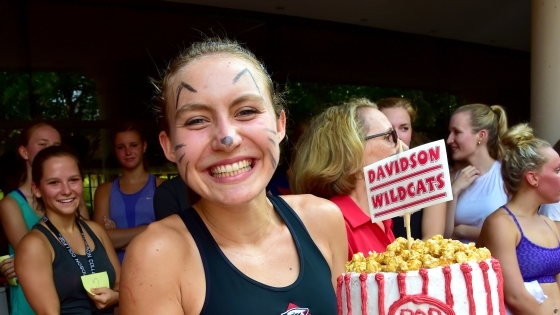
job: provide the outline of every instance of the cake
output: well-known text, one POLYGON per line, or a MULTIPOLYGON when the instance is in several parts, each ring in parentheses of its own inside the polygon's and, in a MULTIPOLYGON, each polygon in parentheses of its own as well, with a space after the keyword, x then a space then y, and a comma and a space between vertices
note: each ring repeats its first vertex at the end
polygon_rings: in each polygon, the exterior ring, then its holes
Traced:
POLYGON ((337 286, 338 311, 340 315, 463 315, 484 315, 488 314, 505 315, 505 307, 503 297, 503 281, 499 262, 491 256, 487 248, 475 248, 474 243, 468 244, 444 239, 439 235, 425 242, 415 240, 408 249, 407 240, 400 238, 388 246, 385 253, 371 253, 367 258, 361 253, 355 254, 352 260, 346 264, 346 273, 338 277, 337 286))

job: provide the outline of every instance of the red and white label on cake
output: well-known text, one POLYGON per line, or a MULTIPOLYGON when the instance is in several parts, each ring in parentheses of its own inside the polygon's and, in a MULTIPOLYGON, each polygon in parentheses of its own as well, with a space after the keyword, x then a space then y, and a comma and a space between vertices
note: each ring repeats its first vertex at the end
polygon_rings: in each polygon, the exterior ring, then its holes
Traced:
POLYGON ((438 140, 394 155, 390 157, 364 167, 364 173, 368 195, 371 218, 375 222, 417 211, 431 205, 452 200, 451 184, 444 140, 438 140))

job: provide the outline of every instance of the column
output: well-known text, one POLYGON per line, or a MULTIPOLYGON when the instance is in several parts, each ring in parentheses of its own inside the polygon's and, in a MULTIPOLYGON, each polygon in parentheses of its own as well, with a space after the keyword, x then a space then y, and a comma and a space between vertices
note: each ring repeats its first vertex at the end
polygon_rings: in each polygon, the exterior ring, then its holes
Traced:
POLYGON ((538 137, 548 141, 553 145, 560 139, 560 0, 532 0, 531 35, 531 124, 534 129, 535 133, 538 137))

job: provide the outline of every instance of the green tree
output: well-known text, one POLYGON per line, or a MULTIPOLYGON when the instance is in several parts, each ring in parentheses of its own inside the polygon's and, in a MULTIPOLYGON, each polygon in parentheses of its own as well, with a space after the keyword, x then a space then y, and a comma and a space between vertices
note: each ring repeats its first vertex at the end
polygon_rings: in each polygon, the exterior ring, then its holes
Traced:
POLYGON ((364 97, 374 101, 387 97, 405 97, 410 99, 418 112, 418 117, 414 124, 415 131, 433 139, 446 138, 450 113, 458 107, 464 104, 463 100, 456 96, 447 93, 390 88, 347 85, 333 85, 316 83, 294 82, 287 86, 286 96, 290 122, 293 127, 309 120, 327 107, 339 104, 350 99, 364 97))
POLYGON ((36 72, 31 74, 24 72, 0 72, 0 90, 2 97, 0 104, 0 119, 22 120, 33 119, 59 120, 63 119, 76 120, 97 120, 99 116, 98 103, 96 93, 95 82, 79 73, 69 72, 36 72))

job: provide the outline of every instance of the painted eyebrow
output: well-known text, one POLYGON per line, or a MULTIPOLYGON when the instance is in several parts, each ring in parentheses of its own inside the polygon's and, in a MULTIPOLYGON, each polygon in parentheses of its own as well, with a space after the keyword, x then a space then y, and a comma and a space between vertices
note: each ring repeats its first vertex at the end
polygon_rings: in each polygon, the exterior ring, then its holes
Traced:
POLYGON ((232 83, 235 84, 237 83, 240 78, 243 74, 248 73, 248 74, 251 78, 255 85, 259 93, 261 93, 260 88, 259 88, 255 79, 251 72, 248 68, 245 68, 239 73, 235 76, 232 83))
POLYGON ((184 82, 181 82, 181 83, 177 90, 176 104, 176 108, 178 107, 178 103, 180 94, 183 88, 184 88, 194 93, 197 93, 197 90, 196 90, 190 85, 184 82))

